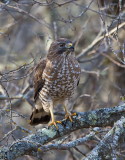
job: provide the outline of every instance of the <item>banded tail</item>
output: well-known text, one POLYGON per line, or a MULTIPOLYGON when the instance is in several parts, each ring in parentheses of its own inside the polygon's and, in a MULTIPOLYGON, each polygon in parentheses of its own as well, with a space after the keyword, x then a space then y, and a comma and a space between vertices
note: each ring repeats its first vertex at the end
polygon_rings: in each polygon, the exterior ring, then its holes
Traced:
POLYGON ((32 113, 30 117, 30 125, 47 124, 45 123, 48 123, 50 121, 51 117, 51 116, 50 112, 45 112, 43 108, 43 107, 39 109, 35 108, 32 113))

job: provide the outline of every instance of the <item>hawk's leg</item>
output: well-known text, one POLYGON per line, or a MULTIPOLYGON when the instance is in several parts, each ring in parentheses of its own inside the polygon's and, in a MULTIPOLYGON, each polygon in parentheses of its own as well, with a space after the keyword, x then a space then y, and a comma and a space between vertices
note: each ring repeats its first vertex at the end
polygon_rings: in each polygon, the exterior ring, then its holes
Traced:
POLYGON ((64 109, 66 113, 65 116, 65 118, 70 120, 72 122, 73 121, 71 116, 77 115, 75 114, 71 114, 66 107, 65 105, 64 108, 64 109))
POLYGON ((69 103, 67 99, 64 104, 65 116, 65 118, 70 120, 72 123, 73 119, 72 121, 72 116, 75 116, 76 114, 77 113, 73 113, 71 114, 68 110, 66 106, 68 106, 69 103))
POLYGON ((53 111, 53 105, 51 104, 49 109, 50 111, 51 117, 51 121, 49 125, 49 126, 52 125, 54 125, 58 130, 58 127, 56 123, 61 123, 61 121, 55 121, 55 119, 53 111))

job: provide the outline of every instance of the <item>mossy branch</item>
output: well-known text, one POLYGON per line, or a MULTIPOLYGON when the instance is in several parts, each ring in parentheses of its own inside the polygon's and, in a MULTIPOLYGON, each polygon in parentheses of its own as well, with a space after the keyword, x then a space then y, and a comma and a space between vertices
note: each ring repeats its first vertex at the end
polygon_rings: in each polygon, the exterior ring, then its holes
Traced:
POLYGON ((121 118, 121 116, 125 116, 125 104, 123 104, 123 105, 111 108, 107 108, 99 109, 92 111, 81 113, 81 112, 77 114, 77 115, 73 117, 73 122, 71 122, 68 120, 61 120, 62 124, 57 124, 58 126, 58 130, 53 126, 46 128, 39 129, 35 134, 32 134, 20 140, 15 141, 14 143, 9 145, 8 147, 2 146, 0 149, 0 160, 13 160, 18 157, 25 155, 29 155, 33 156, 38 157, 37 153, 38 153, 40 147, 45 144, 59 137, 61 137, 74 131, 82 128, 97 127, 112 126, 114 123, 115 122, 121 118))

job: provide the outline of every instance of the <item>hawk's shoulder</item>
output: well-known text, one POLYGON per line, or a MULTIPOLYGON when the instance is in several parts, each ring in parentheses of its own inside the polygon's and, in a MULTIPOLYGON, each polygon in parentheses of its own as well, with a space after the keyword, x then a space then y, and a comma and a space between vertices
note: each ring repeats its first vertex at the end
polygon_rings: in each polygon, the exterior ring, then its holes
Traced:
POLYGON ((34 70, 34 75, 33 76, 34 82, 34 86, 35 92, 34 96, 35 102, 38 96, 40 91, 44 85, 44 79, 42 77, 43 72, 46 66, 46 59, 42 59, 37 65, 34 70))

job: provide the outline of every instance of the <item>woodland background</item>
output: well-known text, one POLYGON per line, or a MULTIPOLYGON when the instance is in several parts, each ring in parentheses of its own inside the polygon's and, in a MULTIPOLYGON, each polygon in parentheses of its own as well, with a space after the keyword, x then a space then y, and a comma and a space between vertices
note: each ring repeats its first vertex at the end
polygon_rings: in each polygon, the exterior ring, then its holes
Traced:
MULTIPOLYGON (((0 2, 0 146, 7 146, 17 140, 36 132, 39 129, 45 126, 40 125, 36 127, 29 126, 29 118, 34 105, 33 100, 33 92, 32 77, 33 67, 38 63, 40 59, 45 57, 52 41, 60 37, 65 37, 75 42, 75 50, 76 56, 80 64, 82 70, 80 82, 72 103, 73 103, 73 111, 82 112, 94 110, 100 108, 112 107, 124 104, 125 86, 125 0, 43 0, 4 0, 0 2)), ((98 135, 96 140, 86 142, 76 147, 73 147, 64 151, 51 150, 42 154, 41 159, 50 160, 75 160, 84 159, 93 149, 111 128, 112 127, 98 128, 98 135)), ((64 143, 86 136, 92 131, 92 128, 88 129, 80 129, 62 138, 64 143)), ((125 146, 121 143, 121 147, 119 153, 120 160, 125 159, 125 146)), ((58 107, 55 110, 58 119, 63 119, 64 117, 62 110, 58 107)), ((29 155, 31 154, 17 158, 17 160, 25 160, 38 159, 37 158, 29 155)), ((57 141, 53 141, 50 143, 54 143, 57 141)))

